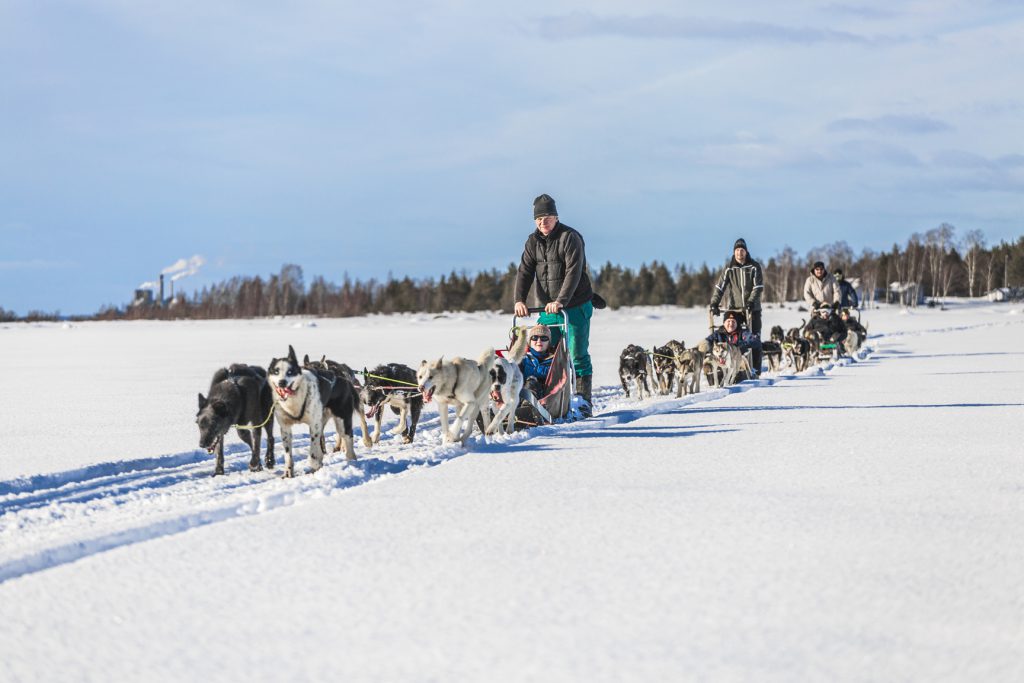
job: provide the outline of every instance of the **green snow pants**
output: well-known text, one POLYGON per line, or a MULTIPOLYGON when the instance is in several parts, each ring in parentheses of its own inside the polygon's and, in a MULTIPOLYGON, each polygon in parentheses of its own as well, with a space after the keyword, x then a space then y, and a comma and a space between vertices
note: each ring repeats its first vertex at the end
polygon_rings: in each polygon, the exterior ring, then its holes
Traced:
MULTIPOLYGON (((573 360, 576 374, 580 376, 591 376, 593 371, 589 349, 590 320, 593 314, 593 305, 589 301, 581 305, 573 308, 562 309, 566 315, 569 331, 569 338, 568 351, 573 360)), ((547 325, 559 324, 563 322, 561 313, 557 314, 541 313, 537 322, 547 325)), ((552 337, 551 342, 552 347, 561 339, 561 327, 551 327, 552 337)))

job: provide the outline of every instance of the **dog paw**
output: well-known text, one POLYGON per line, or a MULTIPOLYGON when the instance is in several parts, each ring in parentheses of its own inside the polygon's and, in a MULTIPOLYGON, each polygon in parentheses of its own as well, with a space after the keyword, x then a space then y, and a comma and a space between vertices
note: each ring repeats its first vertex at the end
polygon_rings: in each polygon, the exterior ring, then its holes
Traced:
POLYGON ((363 444, 367 449, 372 448, 374 441, 370 438, 368 436, 364 436, 362 439, 363 444))
POLYGON ((250 472, 257 472, 262 471, 263 467, 258 461, 254 463, 250 463, 249 468, 250 472))
POLYGON ((225 473, 223 468, 216 468, 212 474, 211 476, 213 476, 224 475, 225 473))
POLYGON ((406 444, 412 443, 413 439, 413 438, 406 434, 407 435, 403 435, 402 440, 403 443, 406 444))

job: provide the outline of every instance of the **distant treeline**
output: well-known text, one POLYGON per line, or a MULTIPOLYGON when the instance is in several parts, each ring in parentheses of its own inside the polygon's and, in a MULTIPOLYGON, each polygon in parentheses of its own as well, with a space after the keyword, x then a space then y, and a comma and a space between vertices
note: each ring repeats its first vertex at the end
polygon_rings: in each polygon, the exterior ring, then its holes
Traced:
MULTIPOLYGON (((180 293, 166 306, 155 303, 106 307, 87 319, 197 319, 242 318, 288 315, 343 317, 376 313, 511 310, 517 265, 510 263, 504 270, 494 269, 473 274, 454 271, 438 278, 414 279, 408 277, 361 281, 345 276, 339 285, 319 275, 306 285, 301 266, 287 263, 278 274, 267 277, 235 277, 188 295, 180 293)), ((862 251, 858 256, 844 240, 815 248, 802 257, 787 246, 771 257, 752 253, 765 269, 765 303, 799 300, 811 264, 821 259, 831 272, 840 267, 849 279, 858 279, 861 296, 868 301, 884 296, 890 283, 916 283, 923 297, 976 296, 1000 287, 1020 288, 1024 283, 1024 238, 989 248, 981 231, 971 231, 958 240, 954 227, 945 223, 925 233, 912 235, 902 247, 895 244, 889 252, 862 251)), ((654 261, 634 269, 608 263, 590 269, 595 289, 614 309, 622 306, 673 304, 683 306, 706 305, 725 259, 723 263, 696 268, 654 261)), ((56 318, 35 311, 23 319, 43 320, 56 318)), ((0 307, 0 320, 20 319, 0 307)))

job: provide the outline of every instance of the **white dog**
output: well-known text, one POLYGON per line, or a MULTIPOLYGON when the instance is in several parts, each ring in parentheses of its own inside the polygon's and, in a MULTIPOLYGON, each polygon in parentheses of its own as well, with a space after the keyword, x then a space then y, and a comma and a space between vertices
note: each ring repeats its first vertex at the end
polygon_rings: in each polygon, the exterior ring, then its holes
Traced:
MULTIPOLYGON (((721 370, 721 383, 715 386, 732 385, 740 371, 746 371, 748 377, 752 374, 746 359, 738 347, 725 342, 716 342, 712 347, 710 355, 711 364, 714 369, 721 370)), ((719 375, 715 371, 715 378, 718 379, 719 375)))
POLYGON ((474 423, 488 403, 489 372, 495 361, 494 349, 490 348, 481 354, 477 361, 459 357, 446 362, 443 357, 434 362, 423 361, 417 371, 417 382, 425 402, 429 403, 436 394, 444 443, 459 441, 464 444, 472 432, 474 423), (448 403, 456 406, 456 421, 449 431, 448 403))
POLYGON ((527 327, 518 327, 515 331, 515 336, 507 357, 497 357, 490 371, 490 387, 489 398, 497 409, 485 431, 487 435, 497 432, 507 418, 505 431, 510 434, 515 431, 515 412, 521 400, 525 399, 530 402, 540 416, 547 422, 553 421, 551 415, 537 400, 531 391, 524 391, 524 379, 519 365, 526 353, 528 344, 527 327))

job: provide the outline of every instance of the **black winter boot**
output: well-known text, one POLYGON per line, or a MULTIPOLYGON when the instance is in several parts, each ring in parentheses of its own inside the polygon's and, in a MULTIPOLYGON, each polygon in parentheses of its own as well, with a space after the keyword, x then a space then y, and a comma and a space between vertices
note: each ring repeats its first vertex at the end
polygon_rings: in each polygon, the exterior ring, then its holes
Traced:
POLYGON ((756 350, 752 350, 752 359, 753 371, 755 374, 755 379, 759 377, 761 373, 762 369, 762 352, 755 349, 756 350))
POLYGON ((582 376, 576 375, 576 392, 580 397, 584 399, 585 403, 581 408, 581 412, 584 417, 591 417, 593 413, 592 404, 592 375, 582 376))

